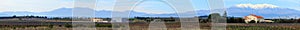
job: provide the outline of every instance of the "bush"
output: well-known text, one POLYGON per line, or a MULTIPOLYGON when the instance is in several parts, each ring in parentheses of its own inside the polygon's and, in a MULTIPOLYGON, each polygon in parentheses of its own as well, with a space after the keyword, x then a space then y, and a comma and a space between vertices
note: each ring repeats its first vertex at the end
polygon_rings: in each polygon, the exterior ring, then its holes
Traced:
POLYGON ((65 27, 70 28, 73 26, 69 24, 66 24, 65 27))
POLYGON ((233 30, 295 30, 297 29, 290 28, 278 27, 276 27, 272 26, 274 27, 270 26, 228 26, 228 29, 233 30))
POLYGON ((112 27, 112 25, 110 24, 97 24, 94 26, 99 27, 112 27))

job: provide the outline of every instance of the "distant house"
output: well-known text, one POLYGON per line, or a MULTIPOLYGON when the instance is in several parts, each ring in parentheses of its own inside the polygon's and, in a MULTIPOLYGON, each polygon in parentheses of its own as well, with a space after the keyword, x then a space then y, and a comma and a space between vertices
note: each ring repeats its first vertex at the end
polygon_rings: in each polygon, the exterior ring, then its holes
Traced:
POLYGON ((248 15, 250 16, 245 16, 244 18, 246 23, 248 23, 253 20, 256 22, 254 23, 263 22, 275 22, 270 20, 266 20, 261 16, 260 16, 253 14, 248 15))
POLYGON ((109 22, 109 19, 105 18, 92 18, 91 21, 94 22, 109 22))

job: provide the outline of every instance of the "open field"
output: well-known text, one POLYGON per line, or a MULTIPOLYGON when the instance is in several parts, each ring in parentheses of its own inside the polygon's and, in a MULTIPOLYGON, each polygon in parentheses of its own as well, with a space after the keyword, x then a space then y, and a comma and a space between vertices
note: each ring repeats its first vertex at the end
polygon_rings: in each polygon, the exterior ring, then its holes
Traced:
MULTIPOLYGON (((300 23, 251 23, 247 24, 243 23, 227 23, 226 26, 227 24, 227 28, 225 29, 230 30, 300 30, 300 23)), ((22 23, 17 24, 9 22, 6 22, 8 24, 2 24, 5 23, 5 22, 1 22, 1 27, 0 29, 3 30, 72 30, 72 28, 66 26, 66 24, 70 24, 66 22, 60 22, 58 23, 59 22, 53 23, 55 22, 41 23, 22 23)), ((130 23, 130 29, 133 30, 148 30, 149 23, 130 23)), ((99 30, 112 30, 110 23, 97 23, 95 24, 99 24, 99 26, 95 25, 97 26, 96 29, 99 30), (105 24, 107 25, 102 25, 105 24)), ((168 30, 180 30, 180 25, 181 27, 180 23, 165 23, 166 26, 168 30)), ((211 24, 209 23, 200 23, 200 28, 197 30, 210 30, 211 26, 211 24)))

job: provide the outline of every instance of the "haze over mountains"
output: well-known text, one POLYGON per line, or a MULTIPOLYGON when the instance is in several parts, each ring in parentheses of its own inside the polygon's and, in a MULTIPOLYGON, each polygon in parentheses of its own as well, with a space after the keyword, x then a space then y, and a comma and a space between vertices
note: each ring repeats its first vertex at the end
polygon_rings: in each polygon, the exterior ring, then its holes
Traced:
MULTIPOLYGON (((246 16, 250 14, 254 14, 262 16, 268 18, 272 18, 281 17, 279 16, 284 17, 294 17, 292 18, 296 17, 300 17, 300 11, 294 10, 296 9, 282 8, 263 8, 259 9, 247 8, 233 7, 229 7, 231 8, 227 8, 227 12, 228 16, 230 16, 241 17, 246 16)), ((101 10, 97 11, 89 8, 60 8, 58 9, 53 10, 55 11, 43 12, 38 13, 28 12, 0 12, 0 16, 5 16, 20 15, 33 15, 42 16, 57 17, 72 17, 72 9, 78 9, 91 10, 95 11, 96 18, 97 17, 111 17, 111 13, 112 11, 105 10, 101 10)), ((160 14, 149 14, 141 12, 131 11, 131 12, 130 16, 132 17, 137 16, 158 17, 169 17, 171 16, 176 17, 177 15, 177 13, 160 14)), ((194 16, 204 16, 210 14, 210 10, 196 10, 197 13, 198 14, 194 16)), ((192 12, 185 12, 185 15, 189 15, 189 13, 194 13, 192 12)))

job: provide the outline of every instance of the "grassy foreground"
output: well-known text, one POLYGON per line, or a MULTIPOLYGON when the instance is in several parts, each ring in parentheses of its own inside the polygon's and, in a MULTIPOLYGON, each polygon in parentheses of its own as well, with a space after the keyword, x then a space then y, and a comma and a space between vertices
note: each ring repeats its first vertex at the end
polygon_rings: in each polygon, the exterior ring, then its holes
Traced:
MULTIPOLYGON (((226 30, 300 30, 300 26, 297 24, 293 24, 289 25, 285 24, 279 24, 281 23, 277 24, 273 25, 275 24, 251 24, 235 23, 228 23, 226 27, 226 30)), ((46 26, 4 26, 0 27, 0 30, 72 30, 72 26, 71 28, 70 25, 64 25, 60 26, 54 25, 48 25, 46 26)), ((141 24, 139 23, 135 24, 130 24, 130 30, 148 30, 148 25, 150 24, 144 23, 141 24)), ((95 24, 96 30, 112 30, 112 27, 111 29, 112 25, 110 24, 97 24, 96 26, 95 24)), ((178 23, 166 23, 166 26, 168 30, 181 30, 180 28, 180 24, 178 23)), ((200 24, 200 28, 196 30, 210 30, 211 27, 210 24, 204 23, 202 24, 200 24)))

